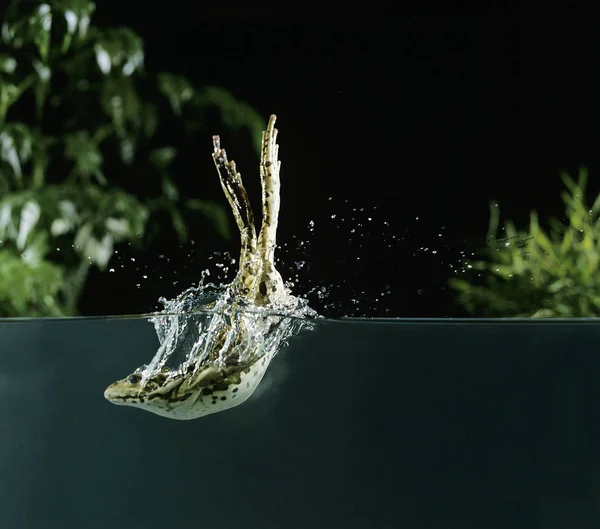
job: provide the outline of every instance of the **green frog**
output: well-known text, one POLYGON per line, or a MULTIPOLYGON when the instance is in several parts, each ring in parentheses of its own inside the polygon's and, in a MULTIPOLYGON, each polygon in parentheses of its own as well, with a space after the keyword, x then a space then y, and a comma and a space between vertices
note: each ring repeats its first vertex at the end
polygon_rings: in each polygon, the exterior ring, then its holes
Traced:
POLYGON ((115 404, 136 407, 169 418, 183 420, 194 419, 239 405, 251 396, 262 379, 272 359, 282 343, 299 329, 298 322, 305 316, 315 315, 306 305, 298 318, 298 299, 291 295, 275 265, 274 259, 277 227, 280 207, 280 163, 278 155, 276 116, 272 115, 262 137, 260 172, 262 192, 262 220, 260 232, 257 237, 252 209, 241 177, 233 160, 229 161, 217 135, 213 137, 213 157, 223 191, 230 206, 240 233, 241 247, 238 271, 234 279, 218 299, 202 307, 209 322, 203 333, 201 342, 178 369, 171 369, 163 365, 148 372, 146 365, 107 387, 104 393, 106 399, 115 404))

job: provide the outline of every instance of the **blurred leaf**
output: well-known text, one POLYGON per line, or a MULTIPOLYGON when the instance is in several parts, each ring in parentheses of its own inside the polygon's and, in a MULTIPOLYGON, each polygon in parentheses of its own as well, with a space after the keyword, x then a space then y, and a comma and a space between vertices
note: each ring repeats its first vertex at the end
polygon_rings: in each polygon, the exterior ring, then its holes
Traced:
POLYGON ((81 130, 64 136, 65 146, 65 157, 69 160, 73 161, 75 165, 73 169, 72 174, 87 180, 93 175, 100 184, 106 184, 106 179, 102 172, 103 156, 96 141, 90 137, 89 131, 85 130, 81 130))
POLYGON ((0 73, 8 74, 12 74, 15 70, 17 65, 17 61, 12 56, 5 53, 0 53, 0 73))
POLYGON ((223 206, 215 202, 205 200, 191 199, 186 201, 186 207, 192 210, 198 211, 204 215, 214 226, 216 230, 223 239, 230 240, 231 238, 231 234, 228 217, 228 214, 223 206))
POLYGON ((38 118, 41 119, 43 112, 43 108, 49 91, 49 87, 51 76, 51 70, 44 64, 39 61, 35 60, 33 62, 33 66, 37 74, 39 82, 35 84, 36 109, 38 118))
POLYGON ((30 173, 31 173, 31 188, 34 190, 41 188, 45 184, 47 168, 50 161, 50 150, 57 142, 56 138, 41 135, 38 131, 33 136, 34 141, 33 146, 32 165, 30 173))
POLYGON ((8 238, 16 238, 17 234, 16 224, 13 220, 12 216, 13 206, 10 200, 5 199, 0 202, 0 239, 4 240, 8 238))
POLYGON ((89 259, 91 263, 97 265, 101 270, 105 269, 108 262, 112 256, 114 251, 113 244, 113 239, 110 234, 104 234, 104 236, 100 239, 93 237, 88 238, 81 252, 83 256, 89 259))
POLYGON ((130 224, 128 220, 123 218, 108 217, 105 222, 106 230, 111 234, 114 239, 119 240, 124 240, 134 235, 134 233, 132 232, 130 224))
POLYGON ((143 111, 148 109, 141 102, 131 79, 126 77, 105 80, 102 95, 102 106, 105 112, 110 118, 115 128, 119 141, 121 159, 128 165, 132 163, 135 155, 135 146, 137 133, 144 125, 142 120, 146 117, 143 111))
POLYGON ((11 170, 11 178, 18 187, 23 187, 24 183, 23 178, 23 166, 29 162, 33 148, 34 136, 26 125, 19 123, 14 123, 0 128, 0 168, 8 166, 11 170))
POLYGON ((63 0, 57 1, 55 0, 54 4, 62 13, 66 22, 67 30, 63 36, 63 41, 61 47, 61 54, 68 52, 75 37, 81 41, 86 38, 92 15, 95 10, 95 4, 88 0, 63 0))
POLYGON ((16 84, 9 82, 3 82, 0 77, 0 126, 4 123, 8 109, 20 98, 24 91, 32 85, 34 81, 34 76, 30 75, 18 84, 16 84))
POLYGON ((223 88, 215 86, 206 86, 197 92, 195 100, 200 107, 213 106, 217 108, 220 112, 223 123, 234 131, 244 127, 250 130, 256 151, 260 154, 262 142, 262 133, 266 128, 266 122, 259 113, 246 103, 239 100, 230 92, 223 88))
POLYGON ((73 231, 79 223, 79 217, 77 213, 76 207, 74 202, 70 200, 60 200, 58 204, 59 214, 51 222, 51 226, 50 230, 53 236, 57 237, 73 231))
POLYGON ((19 229, 16 241, 17 248, 22 251, 25 247, 27 242, 27 238, 34 228, 40 217, 40 206, 34 201, 28 201, 21 210, 21 216, 19 225, 19 229))
POLYGON ((150 156, 150 160, 153 165, 157 168, 162 170, 167 168, 172 162, 178 153, 174 147, 164 147, 151 151, 150 156))
POLYGON ((28 242, 26 247, 21 255, 23 261, 33 267, 42 263, 47 255, 49 249, 47 233, 41 231, 40 232, 34 233, 28 242))
POLYGON ((29 22, 30 29, 33 41, 37 47, 41 58, 45 63, 48 59, 50 48, 50 35, 52 24, 52 12, 49 4, 43 3, 34 11, 34 14, 30 17, 29 22))
POLYGON ((176 206, 172 203, 167 203, 166 208, 170 216, 175 230, 178 236, 179 241, 182 242, 186 240, 188 235, 187 227, 183 218, 176 206))
POLYGON ((96 61, 101 72, 106 75, 115 72, 127 77, 138 71, 143 67, 144 59, 143 44, 141 39, 131 30, 127 28, 116 28, 98 31, 95 47, 96 61))
POLYGON ((74 240, 74 244, 76 249, 82 253, 86 246, 92 235, 93 230, 93 226, 91 222, 87 222, 81 226, 78 230, 74 240))
POLYGON ((64 279, 62 267, 44 260, 34 264, 22 259, 10 249, 0 247, 0 317, 10 317, 59 316, 68 315, 58 299, 64 279))
POLYGON ((568 288, 572 286, 572 279, 563 277, 551 283, 548 287, 548 291, 552 293, 556 293, 564 288, 568 288))
POLYGON ((141 103, 133 83, 131 79, 127 78, 108 79, 104 84, 102 94, 102 105, 105 112, 110 117, 118 132, 123 134, 128 126, 139 127, 141 122, 140 118, 141 108, 141 103))
POLYGON ((164 197, 173 202, 177 201, 179 198, 179 191, 172 179, 165 174, 162 180, 162 190, 164 197))
POLYGON ((158 88, 167 98, 173 111, 176 116, 180 116, 183 107, 191 100, 195 93, 193 86, 188 80, 183 77, 167 73, 162 73, 158 75, 158 88))

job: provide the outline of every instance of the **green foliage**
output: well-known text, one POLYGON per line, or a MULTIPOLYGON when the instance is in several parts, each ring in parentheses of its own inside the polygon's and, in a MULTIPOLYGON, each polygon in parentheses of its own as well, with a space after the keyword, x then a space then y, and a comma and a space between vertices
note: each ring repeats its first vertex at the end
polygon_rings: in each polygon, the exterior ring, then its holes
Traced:
POLYGON ((60 293, 64 283, 63 268, 47 260, 27 257, 24 259, 17 253, 8 249, 0 249, 0 317, 9 317, 17 315, 38 316, 61 316, 65 315, 62 304, 59 300, 60 293))
POLYGON ((510 220, 504 224, 505 237, 498 240, 499 209, 492 201, 490 223, 487 240, 491 244, 483 251, 484 259, 465 262, 462 272, 467 279, 452 279, 449 284, 459 292, 458 301, 471 313, 486 316, 541 317, 596 317, 600 315, 600 194, 590 208, 585 202, 585 191, 587 180, 587 170, 581 169, 577 183, 567 174, 560 175, 567 189, 561 193, 566 209, 566 224, 557 219, 550 219, 547 232, 540 226, 537 213, 531 211, 529 231, 518 231, 510 220))
POLYGON ((241 128, 248 128, 251 132, 256 150, 260 153, 262 140, 262 131, 266 129, 266 124, 257 112, 249 105, 236 99, 230 92, 222 88, 214 86, 208 86, 198 91, 196 102, 201 106, 214 106, 219 109, 224 124, 233 130, 237 130, 241 128))
POLYGON ((88 0, 13 0, 0 18, 0 273, 0 315, 10 316, 73 314, 90 266, 105 269, 118 243, 144 241, 155 212, 166 211, 181 242, 189 233, 181 210, 195 211, 206 217, 222 237, 230 237, 228 216, 221 204, 181 197, 171 173, 179 152, 158 133, 165 125, 168 130, 196 130, 203 126, 205 109, 217 109, 225 125, 234 130, 242 127, 251 131, 258 147, 265 123, 252 108, 219 87, 195 88, 189 80, 167 72, 152 76, 144 71, 143 40, 128 28, 97 28, 90 23, 96 5, 88 0), (149 187, 158 193, 141 201, 130 190, 116 185, 114 177, 132 172, 144 175, 149 187))

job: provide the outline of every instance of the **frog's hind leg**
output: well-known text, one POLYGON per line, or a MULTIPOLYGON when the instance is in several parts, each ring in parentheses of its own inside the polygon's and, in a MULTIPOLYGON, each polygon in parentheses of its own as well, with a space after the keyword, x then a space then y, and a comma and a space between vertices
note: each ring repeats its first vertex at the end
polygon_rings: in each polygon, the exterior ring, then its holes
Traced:
POLYGON ((234 285, 239 292, 247 294, 251 291, 254 284, 257 272, 256 254, 257 250, 257 239, 253 213, 246 190, 242 182, 241 175, 237 170, 234 160, 228 161, 225 149, 221 149, 219 136, 213 136, 214 151, 212 156, 219 175, 222 188, 231 208, 241 236, 241 249, 238 275, 234 281, 234 285))
POLYGON ((276 246, 276 236, 280 204, 280 171, 281 163, 278 159, 278 151, 279 147, 276 142, 278 132, 275 128, 276 115, 270 115, 267 131, 263 132, 260 170, 262 193, 262 220, 261 229, 258 237, 257 250, 261 266, 258 279, 255 285, 255 298, 259 304, 267 304, 271 301, 273 296, 279 296, 286 291, 281 277, 275 267, 274 260, 274 254, 276 246))

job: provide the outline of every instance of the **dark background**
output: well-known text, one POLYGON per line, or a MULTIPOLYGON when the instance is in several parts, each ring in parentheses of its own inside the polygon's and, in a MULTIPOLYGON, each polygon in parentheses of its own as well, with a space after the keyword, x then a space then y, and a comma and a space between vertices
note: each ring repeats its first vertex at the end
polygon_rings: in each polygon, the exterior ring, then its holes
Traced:
MULTIPOLYGON (((462 254, 480 250, 485 244, 490 199, 498 199, 502 216, 527 229, 529 210, 536 209, 542 218, 562 215, 560 170, 576 172, 581 165, 588 165, 590 202, 598 191, 597 68, 598 40, 593 18, 579 13, 542 11, 538 7, 462 8, 449 4, 442 8, 423 4, 369 3, 356 8, 303 4, 243 7, 172 0, 166 3, 98 2, 94 22, 101 26, 129 26, 146 41, 146 70, 184 74, 197 85, 212 84, 223 86, 266 116, 277 113, 282 164, 282 208, 279 236, 282 275, 291 279, 298 274, 297 294, 308 295, 314 307, 330 316, 463 316, 446 285, 462 254)), ((83 298, 83 313, 145 312, 156 309, 159 295, 171 297, 198 280, 210 253, 221 250, 238 251, 237 241, 218 241, 199 220, 190 233, 195 243, 180 247, 168 232, 144 255, 115 257, 118 266, 112 276, 93 274, 83 298)), ((211 157, 211 135, 218 133, 243 175, 251 193, 258 193, 258 162, 248 135, 228 135, 226 130, 209 130, 197 136, 196 155, 175 177, 184 194, 223 201, 211 157)))

